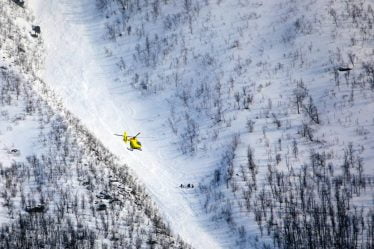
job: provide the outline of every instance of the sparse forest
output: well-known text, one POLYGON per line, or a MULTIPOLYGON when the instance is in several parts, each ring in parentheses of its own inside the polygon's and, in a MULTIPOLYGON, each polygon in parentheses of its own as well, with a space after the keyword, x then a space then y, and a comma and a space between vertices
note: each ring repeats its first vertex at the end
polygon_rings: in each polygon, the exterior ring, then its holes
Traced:
MULTIPOLYGON (((144 104, 149 111, 148 115, 134 117, 151 125, 168 144, 170 158, 164 158, 165 168, 174 174, 179 169, 195 187, 180 189, 181 196, 189 201, 195 217, 222 248, 295 249, 315 248, 338 249, 374 249, 374 162, 373 158, 374 142, 374 53, 373 46, 374 4, 369 0, 292 0, 280 1, 246 0, 95 0, 95 23, 99 31, 84 30, 86 36, 95 35, 91 40, 99 39, 98 53, 105 66, 114 63, 113 92, 131 88, 140 103, 163 99, 154 106, 144 104), (185 159, 181 165, 173 166, 176 157, 185 159), (160 124, 149 117, 160 120, 160 124)), ((19 148, 2 143, 4 160, 0 162, 0 248, 192 248, 176 232, 189 230, 177 222, 172 230, 162 215, 163 201, 158 199, 159 211, 152 200, 155 195, 117 156, 91 133, 73 113, 65 109, 59 97, 36 72, 44 66, 43 27, 37 27, 25 1, 0 0, 0 138, 33 130, 26 143, 36 151, 28 156, 19 148)), ((126 118, 134 118, 126 112, 126 118)), ((162 182, 163 172, 159 172, 162 182)))
POLYGON ((193 1, 145 1, 97 0, 97 6, 106 16, 107 40, 118 43, 133 41, 134 46, 124 50, 129 56, 118 55, 124 84, 128 83, 146 95, 168 96, 169 115, 166 123, 181 153, 194 157, 210 153, 216 156, 215 168, 202 177, 196 194, 202 199, 200 207, 214 224, 227 224, 228 230, 221 229, 235 236, 233 247, 286 248, 373 248, 373 167, 370 158, 374 142, 370 135, 373 131, 373 61, 372 38, 374 17, 373 6, 370 1, 320 1, 316 0, 296 1, 193 1), (250 221, 258 224, 259 234, 254 233, 250 221), (257 243, 262 238, 273 238, 272 242, 257 243), (264 12, 270 8, 277 9, 275 13, 264 12), (219 11, 230 10, 232 15, 219 11))
POLYGON ((1 145, 0 172, 0 248, 8 249, 23 248, 168 248, 191 248, 172 233, 143 187, 131 174, 126 165, 120 165, 117 158, 113 155, 68 111, 64 109, 45 84, 33 74, 42 63, 42 40, 38 37, 32 37, 30 13, 18 4, 3 0, 0 5, 0 49, 2 57, 0 68, 0 110, 1 116, 0 135, 16 133, 32 133, 31 139, 22 143, 34 147, 32 155, 11 144, 6 144, 0 136, 1 145), (27 24, 21 28, 15 22, 15 17, 25 20, 27 24), (35 129, 27 130, 31 126, 35 129))

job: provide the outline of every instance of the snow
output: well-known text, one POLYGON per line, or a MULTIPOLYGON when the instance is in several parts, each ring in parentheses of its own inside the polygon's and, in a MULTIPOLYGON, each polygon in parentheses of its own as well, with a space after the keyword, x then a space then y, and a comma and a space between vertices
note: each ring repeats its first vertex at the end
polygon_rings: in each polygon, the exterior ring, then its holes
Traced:
MULTIPOLYGON (((41 26, 46 52, 46 62, 40 76, 61 98, 65 107, 74 113, 93 134, 123 162, 127 164, 144 184, 174 232, 196 248, 222 248, 235 247, 230 227, 223 222, 212 222, 211 215, 202 210, 204 199, 196 190, 178 188, 180 184, 192 183, 196 186, 210 181, 211 177, 234 134, 240 134, 240 145, 235 152, 234 165, 244 164, 248 144, 254 149, 255 159, 260 168, 259 179, 265 178, 267 164, 274 164, 276 153, 282 154, 282 161, 279 167, 286 169, 285 157, 290 153, 292 140, 297 139, 299 146, 299 159, 289 159, 295 167, 309 160, 310 150, 325 150, 332 153, 332 159, 338 166, 342 161, 342 154, 348 143, 354 141, 357 149, 361 145, 365 147, 361 154, 364 158, 367 172, 372 174, 374 140, 370 135, 373 131, 373 98, 371 93, 355 92, 355 96, 369 95, 365 100, 356 99, 354 105, 348 106, 346 100, 351 91, 341 83, 340 92, 331 83, 331 69, 338 65, 331 65, 328 56, 332 56, 337 47, 343 47, 349 43, 349 37, 343 31, 335 35, 341 39, 341 43, 336 43, 330 20, 318 13, 318 9, 324 9, 323 1, 315 1, 315 8, 308 7, 309 1, 295 2, 288 7, 282 1, 246 2, 243 7, 230 1, 220 1, 203 9, 191 35, 186 35, 177 44, 171 44, 170 52, 164 56, 162 63, 154 68, 145 66, 133 59, 134 51, 141 38, 134 35, 116 42, 107 41, 105 16, 100 15, 93 2, 88 0, 76 1, 71 0, 53 1, 32 0, 29 4, 35 13, 37 23, 41 26), (178 139, 170 130, 167 123, 173 105, 175 105, 176 119, 183 117, 185 110, 175 96, 189 90, 193 93, 197 86, 189 86, 191 82, 207 82, 213 90, 216 77, 222 81, 226 119, 231 119, 230 126, 226 123, 214 126, 209 118, 196 112, 196 106, 191 107, 191 117, 200 120, 201 139, 196 156, 181 155, 178 149, 178 139), (297 80, 304 80, 321 114, 324 124, 316 129, 316 136, 325 142, 324 146, 312 144, 302 139, 297 133, 306 118, 296 114, 290 105, 290 99, 297 80), (254 104, 247 110, 237 111, 232 97, 226 90, 231 74, 236 81, 233 91, 241 91, 241 86, 247 86, 254 95, 254 104), (133 73, 149 76, 156 89, 162 89, 156 94, 142 94, 131 86, 133 73), (125 131, 133 135, 141 131, 143 151, 128 151, 121 138, 113 135, 125 131), (326 23, 313 23, 312 32, 293 32, 294 19, 305 15, 308 20, 322 20, 326 23), (170 79, 176 71, 180 76, 180 86, 173 89, 170 79), (254 133, 246 132, 245 124, 247 119, 255 120, 254 133), (272 120, 272 112, 284 123, 282 129, 277 129, 272 120), (185 65, 179 61, 183 43, 187 52, 185 65), (359 124, 369 132, 358 136, 354 124, 359 124), (118 65, 120 58, 124 58, 127 69, 120 71, 118 65), (219 130, 218 139, 214 141, 209 138, 215 130, 219 130), (238 41, 238 49, 227 49, 238 41), (209 55, 213 57, 213 62, 209 62, 209 55), (283 146, 277 145, 280 138, 283 146)), ((162 38, 162 21, 156 21, 141 28, 141 19, 146 17, 145 10, 134 17, 133 29, 144 30, 151 37, 158 32, 162 38)), ((253 218, 234 205, 236 222, 245 226, 252 235, 259 234, 253 218)), ((360 60, 370 57, 370 48, 356 46, 360 60)), ((163 10, 171 15, 179 4, 175 1, 163 10)), ((185 35, 190 33, 188 25, 177 30, 185 35)), ((221 188, 227 199, 234 198, 227 189, 221 188)), ((183 122, 176 122, 176 126, 184 126, 183 122)), ((191 105, 199 105, 203 101, 197 101, 191 105)))
POLYGON ((93 9, 95 6, 88 1, 31 1, 30 3, 34 10, 37 22, 41 26, 46 50, 46 58, 45 69, 42 73, 42 77, 62 99, 65 107, 81 119, 84 125, 114 153, 133 170, 144 183, 172 228, 177 233, 196 248, 221 248, 214 237, 202 226, 190 204, 192 195, 185 195, 178 187, 180 183, 187 182, 191 177, 191 173, 186 172, 186 162, 169 153, 170 146, 164 138, 167 134, 162 133, 162 128, 154 129, 159 123, 160 115, 163 111, 165 103, 160 103, 153 100, 144 101, 140 106, 135 99, 142 97, 133 91, 125 92, 121 96, 112 94, 111 89, 114 84, 110 70, 115 70, 113 63, 103 54, 103 45, 98 38, 101 30, 93 9), (131 134, 141 131, 144 136, 153 138, 142 141, 144 145, 144 150, 131 152, 127 150, 121 139, 113 134, 120 133, 125 130, 131 134), (151 125, 149 121, 156 123, 151 125))

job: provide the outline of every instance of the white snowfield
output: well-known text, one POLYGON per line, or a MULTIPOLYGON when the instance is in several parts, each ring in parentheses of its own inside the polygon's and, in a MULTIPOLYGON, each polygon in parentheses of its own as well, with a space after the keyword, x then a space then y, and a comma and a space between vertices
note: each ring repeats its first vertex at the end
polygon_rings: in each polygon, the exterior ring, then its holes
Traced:
POLYGON ((217 241, 217 237, 207 231, 203 221, 199 220, 192 207, 197 200, 193 199, 194 195, 190 195, 179 188, 180 183, 188 183, 195 176, 190 172, 198 171, 201 164, 197 164, 195 169, 187 168, 195 164, 187 165, 185 159, 177 157, 174 147, 168 144, 168 136, 160 126, 166 102, 158 100, 136 101, 142 96, 130 88, 122 89, 120 94, 116 93, 116 67, 113 61, 104 54, 104 46, 101 39, 103 28, 95 15, 95 4, 90 0, 72 0, 54 1, 32 0, 29 5, 33 8, 36 18, 36 22, 41 26, 46 52, 46 58, 45 67, 41 74, 42 79, 62 98, 64 106, 81 119, 83 124, 96 136, 116 155, 131 168, 146 186, 167 222, 171 225, 172 230, 178 234, 187 242, 196 248, 222 248, 217 241), (121 133, 125 130, 132 134, 141 133, 146 139, 139 139, 144 143, 143 152, 127 150, 121 138, 112 134, 121 133))
POLYGON ((36 16, 35 24, 40 26, 46 52, 45 64, 39 75, 61 98, 64 107, 77 116, 82 122, 122 163, 126 163, 145 186, 174 233, 196 248, 249 248, 259 240, 267 240, 266 234, 258 240, 259 230, 252 212, 247 210, 245 201, 259 194, 270 165, 281 170, 297 170, 302 164, 309 164, 312 150, 325 153, 338 172, 343 163, 345 150, 350 143, 363 160, 366 174, 374 173, 374 139, 373 92, 368 85, 358 86, 365 76, 358 76, 364 63, 372 63, 372 41, 360 33, 355 25, 347 25, 343 2, 318 0, 292 1, 249 0, 235 1, 149 1, 148 9, 142 5, 132 13, 120 17, 115 1, 109 1, 107 12, 98 11, 94 0, 31 0, 27 3, 36 16), (187 123, 186 113, 201 126, 195 156, 182 156, 177 145, 187 123), (309 94, 304 103, 312 114, 316 111, 318 120, 310 120, 310 116, 296 110, 295 96, 303 83, 309 94), (125 130, 131 135, 141 132, 140 138, 144 151, 129 151, 119 135, 125 130), (224 182, 222 175, 229 171, 229 163, 223 160, 236 135, 241 136, 231 159, 235 165, 231 175, 231 183, 224 182), (252 149, 258 173, 255 194, 247 191, 253 183, 247 164, 247 153, 249 145, 252 149), (336 72, 337 67, 356 64, 351 75, 336 72), (143 95, 131 85, 141 88, 141 81, 149 78, 143 95), (217 171, 221 185, 208 186, 217 171), (181 128, 174 135, 167 121, 181 128), (196 192, 199 182, 211 190, 196 192), (178 187, 187 183, 195 184, 195 189, 178 187), (190 20, 181 14, 185 9, 195 20, 190 20), (182 103, 184 94, 191 98, 190 103, 182 103), (107 37, 112 26, 114 35, 110 42, 107 37), (357 86, 347 83, 357 76, 357 86), (218 171, 220 160, 227 164, 218 171), (314 140, 306 135, 310 127, 314 140), (338 21, 334 19, 334 11, 338 12, 338 21), (165 2, 162 7, 151 4, 165 2), (246 235, 250 240, 241 241, 246 235), (152 17, 152 11, 159 13, 152 17))

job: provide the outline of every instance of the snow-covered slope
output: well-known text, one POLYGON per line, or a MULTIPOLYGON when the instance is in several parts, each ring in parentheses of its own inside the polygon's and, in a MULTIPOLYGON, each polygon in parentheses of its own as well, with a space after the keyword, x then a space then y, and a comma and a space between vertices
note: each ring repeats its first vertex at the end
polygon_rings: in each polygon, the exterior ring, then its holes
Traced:
POLYGON ((179 239, 173 237, 144 190, 128 172, 126 165, 117 165, 115 157, 109 152, 75 119, 61 109, 57 111, 49 106, 48 102, 41 99, 37 92, 32 89, 32 77, 26 78, 13 69, 11 64, 1 63, 0 85, 2 92, 0 110, 2 114, 1 132, 0 191, 0 248, 7 248, 86 248, 147 248, 151 245, 155 248, 191 248, 179 239))
MULTIPOLYGON (((154 0, 44 1, 34 0, 29 3, 36 15, 36 22, 41 25, 46 52, 46 65, 40 76, 60 96, 65 107, 82 120, 84 124, 112 152, 128 165, 144 183, 174 231, 197 248, 248 248, 268 239, 259 239, 265 228, 281 247, 295 242, 285 240, 293 229, 285 230, 288 220, 298 221, 299 212, 305 214, 304 225, 299 231, 306 231, 310 220, 321 220, 318 209, 324 202, 319 186, 334 186, 335 196, 326 194, 334 204, 329 215, 342 214, 351 219, 355 214, 350 204, 344 211, 338 210, 339 196, 344 196, 363 209, 360 218, 367 220, 356 239, 368 240, 366 232, 371 225, 370 220, 372 180, 374 138, 370 134, 374 131, 373 108, 373 11, 370 1, 361 0, 344 2, 319 0, 287 1, 268 1, 250 0, 232 1, 154 0), (125 130, 131 133, 142 132, 143 152, 129 152, 119 137, 112 136, 125 130), (316 205, 314 212, 305 208, 301 197, 294 202, 295 196, 304 196, 303 188, 315 188, 316 192, 308 192, 308 200, 316 205), (180 184, 194 183, 195 188, 179 188, 180 184), (339 71, 338 67, 353 68, 349 71, 339 71), (354 186, 355 191, 348 191, 346 186, 354 186), (296 210, 293 217, 287 216, 292 210, 296 210), (298 184, 300 179, 306 179, 303 185, 298 184)), ((325 227, 334 227, 334 219, 329 216, 325 227)))
POLYGON ((159 149, 164 133, 155 130, 151 133, 151 129, 145 130, 148 119, 157 118, 157 112, 152 113, 148 110, 142 108, 152 105, 157 108, 157 103, 154 99, 147 104, 136 101, 137 95, 121 96, 112 95, 110 91, 113 86, 112 77, 105 68, 116 70, 115 63, 110 67, 111 60, 107 60, 101 40, 91 34, 100 31, 100 20, 96 15, 95 5, 90 1, 39 2, 35 1, 34 7, 38 22, 43 28, 43 34, 46 50, 46 57, 45 70, 41 77, 62 97, 63 105, 82 120, 83 124, 114 153, 130 166, 146 184, 154 199, 174 230, 184 238, 195 245, 205 248, 216 248, 220 247, 200 225, 186 195, 182 193, 178 186, 185 173, 182 166, 176 162, 169 161, 169 157, 164 158, 159 149), (119 137, 113 136, 114 133, 121 133, 125 130, 134 133, 141 130, 146 137, 153 137, 150 142, 145 142, 145 148, 143 152, 129 152, 119 137))
POLYGON ((42 61, 42 40, 32 30, 32 15, 28 10, 10 1, 0 0, 0 7, 0 188, 0 248, 14 249, 21 248, 37 249, 44 248, 191 248, 177 236, 173 235, 142 186, 129 172, 126 165, 118 163, 118 159, 111 153, 68 111, 63 107, 54 94, 35 73, 42 61))

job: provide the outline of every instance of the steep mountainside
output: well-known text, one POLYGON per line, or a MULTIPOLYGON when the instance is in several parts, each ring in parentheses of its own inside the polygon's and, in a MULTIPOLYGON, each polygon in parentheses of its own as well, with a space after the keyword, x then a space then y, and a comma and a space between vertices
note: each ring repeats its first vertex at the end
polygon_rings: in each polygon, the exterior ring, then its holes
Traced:
MULTIPOLYGON (((180 195, 186 196, 198 218, 223 247, 243 247, 256 246, 260 234, 274 238, 277 246, 301 248, 307 246, 337 248, 353 246, 371 248, 373 228, 372 189, 374 140, 372 135, 374 122, 373 83, 373 8, 370 1, 323 1, 316 0, 260 1, 256 0, 226 1, 97 0, 95 9, 90 9, 88 4, 70 6, 70 13, 76 17, 78 6, 86 10, 85 32, 93 44, 100 44, 96 52, 100 57, 106 87, 116 106, 122 106, 125 129, 144 131, 159 140, 144 138, 147 152, 147 156, 156 154, 160 161, 152 165, 151 169, 157 169, 156 180, 176 181, 176 185, 192 182, 199 187, 194 191, 181 189, 180 195), (162 172, 173 172, 172 180, 168 175, 158 176, 162 172)), ((165 186, 162 193, 155 191, 159 204, 169 206, 168 198, 175 196, 175 191, 165 186)), ((182 235, 190 242, 197 240, 188 232, 182 235)), ((146 178, 147 187, 154 189, 155 183, 146 178)), ((138 170, 140 178, 148 172, 138 170)), ((169 217, 172 224, 178 214, 169 217)), ((164 209, 167 217, 170 211, 164 209)))
POLYGON ((179 248, 191 248, 172 234, 141 185, 129 172, 127 166, 119 163, 117 158, 113 155, 68 111, 63 108, 55 96, 35 73, 42 64, 42 40, 32 29, 33 20, 29 11, 10 1, 0 0, 0 9, 0 125, 0 248, 8 249, 23 248, 179 248))
MULTIPOLYGON (((27 48, 6 41, 8 28, 2 28, 4 48, 12 46, 8 55, 17 54, 14 60, 37 80, 42 99, 59 99, 53 110, 62 106, 67 110, 59 122, 64 123, 70 115, 78 118, 85 135, 76 135, 77 145, 69 138, 65 147, 79 147, 82 151, 92 138, 116 166, 95 154, 95 165, 103 163, 112 170, 121 169, 118 165, 127 164, 133 174, 146 186, 137 197, 150 204, 147 192, 158 207, 160 215, 148 216, 148 210, 144 209, 146 220, 136 223, 155 237, 152 224, 160 225, 166 231, 156 244, 180 242, 164 235, 176 234, 196 248, 374 248, 374 224, 373 188, 374 180, 374 40, 374 4, 369 0, 342 1, 330 0, 114 0, 49 1, 31 0, 24 5, 35 13, 34 23, 42 27, 39 38, 28 37, 29 43, 44 49, 21 52, 27 48), (125 131, 134 134, 141 132, 142 151, 129 151, 119 137, 112 135, 125 131), (43 84, 56 95, 43 96, 43 84), (160 217, 171 227, 164 224, 160 217)), ((98 177, 110 185, 110 174, 98 177)), ((56 145, 61 159, 69 156, 56 145)), ((16 25, 31 28, 23 20, 16 25)), ((154 246, 149 238, 143 246, 154 246)), ((9 6, 18 7, 12 2, 2 0, 9 6)), ((84 164, 83 158, 78 167, 92 167, 84 164)))

